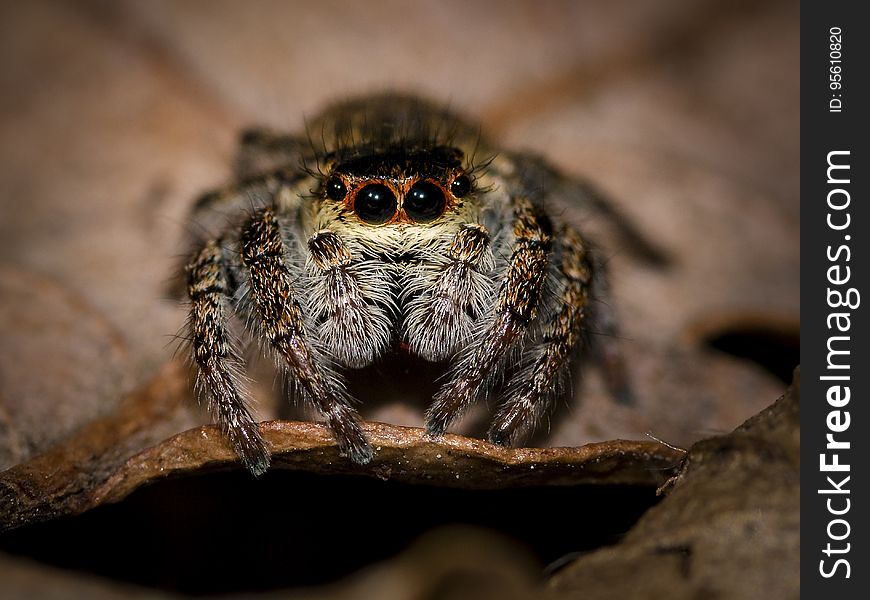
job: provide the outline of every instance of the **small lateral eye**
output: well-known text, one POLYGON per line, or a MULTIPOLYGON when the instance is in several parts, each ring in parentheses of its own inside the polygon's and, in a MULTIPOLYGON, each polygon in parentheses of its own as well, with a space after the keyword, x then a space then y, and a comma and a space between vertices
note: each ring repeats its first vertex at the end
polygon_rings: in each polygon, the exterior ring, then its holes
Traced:
POLYGON ((347 193, 346 187, 340 178, 336 176, 332 176, 327 182, 326 187, 326 193, 329 198, 333 200, 340 200, 344 198, 347 193))
POLYGON ((446 200, 442 189, 437 185, 428 181, 417 181, 410 189, 404 201, 403 206, 405 212, 414 222, 431 222, 442 214, 446 205, 446 200))
POLYGON ((462 198, 470 191, 471 183, 469 177, 463 174, 456 177, 451 183, 450 188, 451 193, 457 198, 462 198))
POLYGON ((381 224, 386 222, 395 214, 397 207, 397 202, 394 194, 390 188, 382 184, 369 184, 360 189, 356 194, 354 202, 354 210, 361 220, 370 224, 381 224))

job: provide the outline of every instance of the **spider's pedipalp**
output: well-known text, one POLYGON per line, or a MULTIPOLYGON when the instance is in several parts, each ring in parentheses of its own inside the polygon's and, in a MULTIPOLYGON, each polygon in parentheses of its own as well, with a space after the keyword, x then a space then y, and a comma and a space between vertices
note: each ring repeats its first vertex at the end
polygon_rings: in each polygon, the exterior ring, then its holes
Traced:
POLYGON ((336 374, 321 367, 316 351, 307 335, 302 310, 292 283, 291 273, 285 261, 286 249, 277 217, 272 209, 266 208, 256 212, 244 229, 240 241, 240 251, 243 263, 247 269, 253 319, 257 324, 257 328, 288 369, 306 399, 325 417, 337 440, 340 449, 358 463, 366 463, 372 458, 372 450, 362 429, 358 413, 351 405, 336 374))
POLYGON ((490 234, 484 226, 477 224, 468 224, 460 227, 449 246, 445 257, 432 265, 424 262, 405 287, 406 295, 413 298, 408 302, 404 336, 412 352, 430 361, 439 361, 449 357, 472 336, 475 320, 484 315, 492 300, 492 285, 489 275, 494 263, 490 243, 490 234))
POLYGON ((311 281, 306 307, 309 315, 318 326, 318 337, 326 352, 338 363, 349 368, 361 368, 367 366, 386 349, 391 339, 391 319, 388 313, 392 302, 387 292, 390 288, 390 282, 379 263, 357 260, 351 250, 338 234, 329 230, 320 230, 307 240, 308 258, 306 269, 311 281))
POLYGON ((227 279, 227 271, 218 242, 209 241, 187 267, 189 296, 191 300, 189 327, 194 363, 197 369, 196 387, 199 393, 206 398, 208 406, 246 467, 256 476, 263 474, 270 464, 270 455, 248 407, 249 397, 245 384, 240 360, 227 326, 230 290, 227 279))

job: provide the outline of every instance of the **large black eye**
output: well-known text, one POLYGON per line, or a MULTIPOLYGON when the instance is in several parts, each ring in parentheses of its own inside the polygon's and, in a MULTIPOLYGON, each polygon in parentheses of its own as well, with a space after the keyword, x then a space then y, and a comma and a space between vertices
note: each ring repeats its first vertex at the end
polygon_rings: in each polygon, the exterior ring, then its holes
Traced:
POLYGON ((470 179, 465 175, 459 175, 452 181, 450 188, 451 193, 457 198, 462 198, 470 191, 471 185, 470 179))
POLYGON ((346 187, 340 178, 336 176, 332 176, 328 181, 326 185, 326 193, 329 198, 333 200, 340 200, 344 198, 347 192, 346 187))
POLYGON ((446 201, 444 194, 439 186, 427 181, 419 181, 411 187, 404 202, 403 207, 407 215, 415 222, 428 222, 433 220, 440 216, 443 212, 445 207, 446 201))
POLYGON ((358 191, 354 203, 354 210, 362 221, 372 224, 382 224, 389 220, 396 212, 397 204, 395 196, 388 186, 381 184, 369 184, 358 191))

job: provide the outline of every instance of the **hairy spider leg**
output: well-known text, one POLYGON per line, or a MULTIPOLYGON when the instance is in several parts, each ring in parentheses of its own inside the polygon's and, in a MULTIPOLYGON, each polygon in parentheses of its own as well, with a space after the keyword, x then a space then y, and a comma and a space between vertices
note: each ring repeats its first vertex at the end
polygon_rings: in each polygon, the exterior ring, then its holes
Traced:
POLYGON ((535 319, 548 268, 551 239, 540 223, 534 207, 526 197, 513 198, 513 243, 512 254, 502 279, 495 310, 495 317, 487 327, 481 330, 477 337, 461 351, 451 373, 451 379, 436 394, 425 418, 427 432, 433 436, 440 436, 454 419, 463 413, 492 383, 492 374, 501 361, 521 342, 523 335, 535 319))
POLYGON ((239 137, 239 148, 236 158, 236 176, 241 179, 246 179, 258 174, 271 172, 278 169, 289 166, 301 172, 305 172, 305 164, 315 159, 313 141, 301 136, 291 135, 260 127, 247 129, 239 137))
POLYGON ((256 212, 244 229, 240 239, 240 251, 242 262, 248 271, 249 297, 253 316, 259 330, 298 384, 304 398, 314 406, 326 419, 336 438, 340 449, 357 463, 364 464, 372 459, 372 449, 361 426, 359 414, 351 405, 338 374, 320 366, 327 361, 319 360, 306 332, 302 311, 292 284, 290 270, 285 262, 286 250, 278 220, 272 208, 266 208, 256 212))
POLYGON ((608 389, 612 397, 622 405, 634 404, 635 398, 622 350, 620 330, 614 308, 611 302, 610 285, 605 264, 594 250, 590 254, 593 268, 592 271, 591 294, 586 326, 584 328, 584 342, 589 348, 602 373, 608 389))
POLYGON ((579 233, 570 226, 562 226, 555 237, 553 253, 556 270, 551 276, 559 283, 558 311, 549 320, 544 328, 541 340, 524 350, 521 367, 504 393, 505 400, 499 409, 488 432, 488 440, 503 445, 514 443, 532 431, 547 412, 563 387, 570 370, 570 359, 582 341, 582 333, 588 305, 593 268, 589 251, 579 233))
POLYGON ((269 452, 248 407, 249 397, 245 384, 242 364, 227 325, 231 293, 225 260, 218 242, 210 240, 187 267, 188 293, 191 300, 189 328, 194 363, 197 367, 196 388, 200 396, 206 398, 207 405, 245 466, 255 476, 263 475, 270 463, 269 452))

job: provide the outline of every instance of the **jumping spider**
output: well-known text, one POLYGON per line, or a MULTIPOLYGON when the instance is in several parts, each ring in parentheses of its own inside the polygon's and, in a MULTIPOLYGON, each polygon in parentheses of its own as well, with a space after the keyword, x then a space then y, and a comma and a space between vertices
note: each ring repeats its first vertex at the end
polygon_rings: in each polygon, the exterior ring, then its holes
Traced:
POLYGON ((306 139, 256 129, 243 135, 238 183, 199 199, 192 220, 209 235, 186 267, 190 312, 188 336, 197 373, 197 387, 246 467, 258 476, 270 463, 270 454, 250 412, 239 345, 227 325, 232 312, 243 317, 250 335, 263 341, 299 395, 325 417, 342 452, 361 465, 372 459, 372 450, 345 386, 342 370, 363 368, 390 351, 406 351, 430 361, 450 361, 451 369, 426 414, 425 427, 430 436, 440 436, 461 413, 505 378, 500 404, 487 437, 499 445, 518 441, 533 429, 564 388, 572 358, 582 341, 593 342, 615 392, 626 395, 613 315, 608 306, 602 267, 586 237, 544 209, 553 195, 574 188, 538 158, 509 152, 496 154, 476 129, 446 110, 410 96, 380 95, 339 103, 310 123, 306 139))

